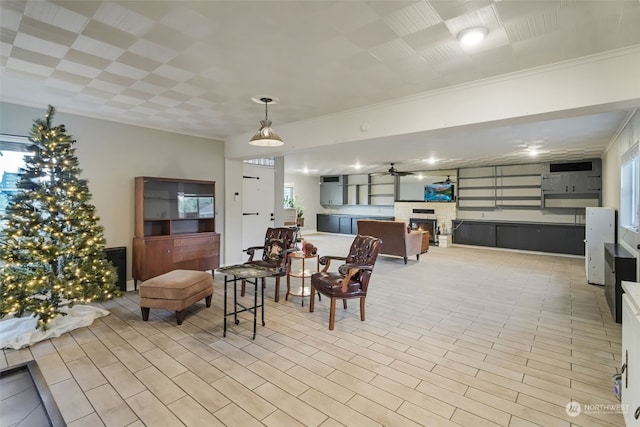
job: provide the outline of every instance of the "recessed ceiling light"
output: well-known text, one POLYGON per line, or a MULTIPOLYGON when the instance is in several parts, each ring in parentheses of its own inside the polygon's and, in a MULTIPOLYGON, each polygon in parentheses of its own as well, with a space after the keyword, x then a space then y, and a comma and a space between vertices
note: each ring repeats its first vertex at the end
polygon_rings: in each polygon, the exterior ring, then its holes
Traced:
POLYGON ((425 160, 430 164, 435 164, 437 161, 438 160, 433 157, 431 157, 425 160))
POLYGON ((472 28, 467 28, 459 32, 457 36, 461 43, 468 46, 476 45, 485 38, 489 31, 486 27, 470 27, 472 28))

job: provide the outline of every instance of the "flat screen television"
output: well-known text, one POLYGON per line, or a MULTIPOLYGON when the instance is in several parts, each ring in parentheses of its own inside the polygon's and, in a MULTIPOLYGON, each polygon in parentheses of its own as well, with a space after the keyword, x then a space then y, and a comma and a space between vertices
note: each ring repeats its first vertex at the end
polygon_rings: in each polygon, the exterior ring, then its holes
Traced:
POLYGON ((450 202, 454 201, 454 185, 446 183, 433 183, 431 184, 425 184, 424 189, 424 201, 437 202, 450 202))

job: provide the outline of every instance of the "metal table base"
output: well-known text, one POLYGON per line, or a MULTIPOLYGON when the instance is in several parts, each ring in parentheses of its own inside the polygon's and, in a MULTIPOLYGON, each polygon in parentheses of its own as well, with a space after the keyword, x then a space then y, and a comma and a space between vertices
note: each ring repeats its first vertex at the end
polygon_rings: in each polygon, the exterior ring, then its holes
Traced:
POLYGON ((235 325, 239 324, 238 313, 247 312, 253 313, 253 335, 252 339, 255 339, 257 326, 257 318, 258 308, 261 312, 261 316, 262 326, 265 326, 264 313, 264 296, 265 278, 272 276, 276 273, 274 269, 263 268, 254 266, 244 265, 235 265, 233 266, 223 267, 217 270, 225 274, 224 285, 224 316, 223 337, 226 337, 227 325, 227 317, 233 315, 235 325), (255 289, 253 306, 247 306, 239 302, 237 296, 237 282, 240 280, 254 285, 255 289), (228 296, 228 284, 233 281, 233 311, 229 313, 227 304, 228 296), (258 304, 258 293, 260 293, 260 304, 258 304))

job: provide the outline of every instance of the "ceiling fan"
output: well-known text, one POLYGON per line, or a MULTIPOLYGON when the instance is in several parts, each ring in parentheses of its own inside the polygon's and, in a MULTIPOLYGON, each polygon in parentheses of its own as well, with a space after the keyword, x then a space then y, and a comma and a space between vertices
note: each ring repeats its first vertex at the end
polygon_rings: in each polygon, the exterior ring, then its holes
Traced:
POLYGON ((372 175, 384 175, 399 176, 403 176, 412 175, 415 173, 406 171, 400 171, 395 168, 394 163, 390 163, 390 167, 387 172, 377 173, 372 175))
POLYGON ((447 184, 456 183, 450 178, 450 174, 449 176, 448 174, 446 180, 441 181, 437 182, 434 182, 434 184, 447 184))

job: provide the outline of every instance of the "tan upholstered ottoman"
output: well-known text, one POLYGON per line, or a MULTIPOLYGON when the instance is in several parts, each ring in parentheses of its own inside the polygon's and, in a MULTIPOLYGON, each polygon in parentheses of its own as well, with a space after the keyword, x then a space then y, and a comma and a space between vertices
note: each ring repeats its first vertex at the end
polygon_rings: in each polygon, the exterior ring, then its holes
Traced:
POLYGON ((187 270, 175 270, 142 282, 139 288, 139 302, 144 322, 148 320, 150 309, 155 308, 170 310, 174 310, 176 314, 177 324, 181 326, 183 319, 183 310, 204 298, 206 306, 210 308, 213 291, 213 276, 207 272, 187 270))

